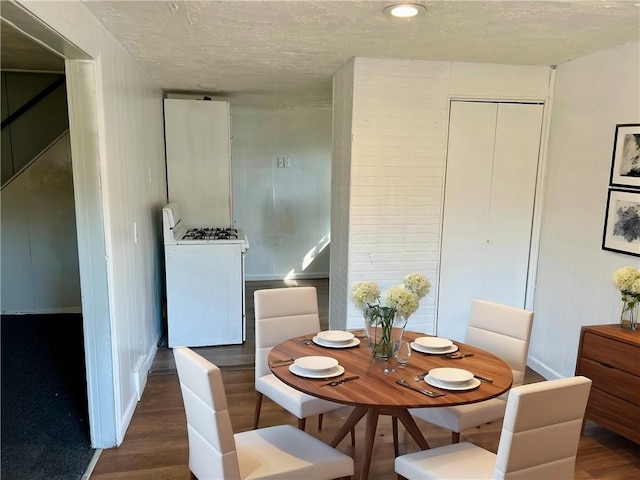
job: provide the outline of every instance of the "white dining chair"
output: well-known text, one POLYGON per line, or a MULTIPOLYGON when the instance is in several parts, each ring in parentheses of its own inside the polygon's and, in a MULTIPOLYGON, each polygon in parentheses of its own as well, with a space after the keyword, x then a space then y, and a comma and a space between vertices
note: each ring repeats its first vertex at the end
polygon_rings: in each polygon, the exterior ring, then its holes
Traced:
POLYGON ((498 447, 496 454, 468 442, 453 444, 400 456, 395 459, 395 471, 399 476, 410 480, 445 479, 486 479, 557 480, 574 478, 575 464, 584 415, 592 381, 585 377, 573 377, 518 386, 509 391, 506 411, 498 447))
POLYGON ((281 425, 234 434, 221 372, 218 367, 187 347, 177 347, 173 349, 186 415, 189 451, 189 469, 198 480, 317 479, 349 478, 355 472, 352 458, 327 445, 314 437, 290 425, 281 425))
MULTIPOLYGON (((298 418, 298 427, 304 431, 307 417, 319 415, 319 429, 322 429, 322 414, 343 407, 342 405, 305 394, 287 385, 272 374, 268 364, 268 356, 272 348, 283 341, 293 337, 318 333, 320 327, 316 287, 290 287, 258 290, 254 291, 255 325, 255 378, 256 400, 254 415, 254 428, 258 428, 263 395, 267 397, 298 418)), ((352 433, 352 443, 354 443, 354 438, 352 433)))
MULTIPOLYGON (((473 300, 464 342, 490 352, 504 360, 511 368, 513 375, 513 387, 523 383, 534 315, 531 311, 484 300, 473 300)), ((452 443, 459 443, 461 431, 503 419, 508 392, 499 397, 481 402, 457 406, 432 408, 411 409, 410 414, 435 425, 452 431, 452 443)), ((464 368, 464 363, 455 363, 456 367, 464 368)), ((451 362, 462 362, 456 359, 451 362)))

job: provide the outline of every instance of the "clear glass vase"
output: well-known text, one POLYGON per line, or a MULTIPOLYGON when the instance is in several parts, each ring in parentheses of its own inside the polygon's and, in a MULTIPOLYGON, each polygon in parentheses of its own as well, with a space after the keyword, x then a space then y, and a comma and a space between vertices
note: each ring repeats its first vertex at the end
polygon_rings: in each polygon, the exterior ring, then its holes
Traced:
POLYGON ((620 323, 621 327, 627 329, 636 331, 637 327, 639 308, 640 303, 636 302, 631 305, 624 301, 621 314, 620 323))
POLYGON ((394 342, 402 338, 407 321, 407 319, 398 314, 395 310, 388 307, 375 306, 364 309, 365 329, 368 341, 373 357, 383 359, 388 359, 393 357, 393 350, 394 342))

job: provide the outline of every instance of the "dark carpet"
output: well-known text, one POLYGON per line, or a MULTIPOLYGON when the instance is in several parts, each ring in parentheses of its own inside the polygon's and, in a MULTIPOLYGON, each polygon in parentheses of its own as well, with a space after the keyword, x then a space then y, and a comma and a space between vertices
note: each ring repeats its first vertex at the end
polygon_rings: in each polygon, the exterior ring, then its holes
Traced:
POLYGON ((70 480, 81 479, 95 451, 90 445, 81 314, 56 314, 52 315, 2 315, 1 323, 1 480, 70 480))

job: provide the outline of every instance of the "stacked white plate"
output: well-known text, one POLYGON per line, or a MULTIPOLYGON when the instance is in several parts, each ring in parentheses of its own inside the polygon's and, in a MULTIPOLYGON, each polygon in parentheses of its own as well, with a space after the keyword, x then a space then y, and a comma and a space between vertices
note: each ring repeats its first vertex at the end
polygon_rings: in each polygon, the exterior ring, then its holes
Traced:
POLYGON ((426 383, 433 386, 449 390, 467 390, 475 388, 480 385, 480 380, 474 378, 473 373, 463 369, 444 367, 430 370, 428 374, 424 378, 426 383))
POLYGON ((338 360, 331 357, 321 356, 305 356, 295 360, 293 364, 289 366, 289 370, 293 373, 300 376, 311 378, 327 378, 340 375, 344 372, 344 368, 338 364, 338 360))
POLYGON ((328 330, 319 332, 317 334, 313 339, 313 342, 323 347, 336 348, 346 348, 355 346, 359 344, 360 340, 356 338, 353 333, 341 330, 328 330))
POLYGON ((426 336, 417 338, 411 344, 412 349, 422 353, 435 354, 445 354, 454 352, 458 350, 458 346, 454 344, 451 340, 441 337, 426 336))

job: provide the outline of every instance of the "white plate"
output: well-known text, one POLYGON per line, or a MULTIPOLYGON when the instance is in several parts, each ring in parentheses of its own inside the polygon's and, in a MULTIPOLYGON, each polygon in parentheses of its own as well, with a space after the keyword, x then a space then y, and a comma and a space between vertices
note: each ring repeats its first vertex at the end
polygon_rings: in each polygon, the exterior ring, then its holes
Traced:
POLYGON ((334 358, 325 356, 306 356, 295 359, 294 364, 300 369, 302 369, 311 373, 326 373, 338 365, 338 360, 334 358))
POLYGON ((317 336, 316 336, 311 340, 318 345, 329 348, 347 348, 354 347, 360 344, 360 340, 357 338, 353 338, 350 342, 344 343, 339 344, 330 342, 326 342, 317 336))
POLYGON ((426 383, 432 386, 439 388, 448 390, 457 391, 471 390, 476 388, 481 385, 481 381, 473 377, 467 384, 454 386, 449 384, 444 384, 430 377, 430 375, 426 375, 424 379, 426 383))
POLYGON ((457 345, 453 344, 449 348, 445 349, 440 349, 434 350, 425 348, 419 345, 412 341, 411 345, 412 349, 421 353, 440 355, 445 354, 452 353, 458 350, 459 348, 457 345))
POLYGON ((328 330, 326 331, 322 331, 317 333, 317 337, 324 341, 328 343, 343 344, 350 342, 354 338, 354 334, 350 332, 346 331, 338 330, 328 330))
POLYGON ((415 343, 419 345, 424 348, 432 350, 443 350, 449 348, 453 345, 452 341, 448 339, 440 337, 428 337, 419 337, 415 339, 415 343))
POLYGON ((298 376, 309 378, 332 378, 343 374, 345 370, 341 365, 338 365, 329 371, 328 372, 320 373, 310 372, 306 370, 298 368, 295 364, 291 364, 289 367, 290 372, 298 376))
POLYGON ((434 379, 444 384, 457 386, 468 383, 474 377, 473 373, 463 369, 447 367, 440 368, 434 368, 429 371, 429 376, 434 379))

